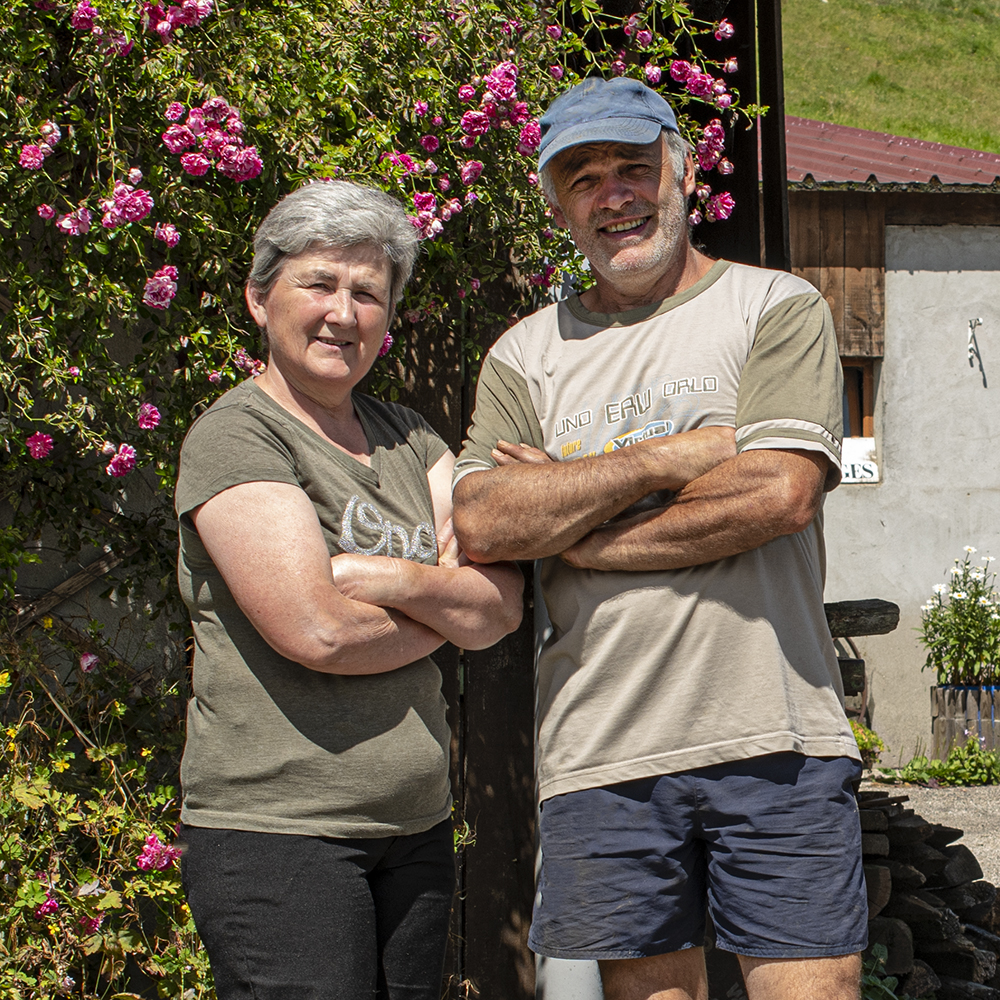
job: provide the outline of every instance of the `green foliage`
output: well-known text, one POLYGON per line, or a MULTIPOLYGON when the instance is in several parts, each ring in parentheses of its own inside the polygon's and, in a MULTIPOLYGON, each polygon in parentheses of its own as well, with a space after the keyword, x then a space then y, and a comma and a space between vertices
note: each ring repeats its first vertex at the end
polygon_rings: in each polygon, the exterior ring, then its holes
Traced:
MULTIPOLYGON (((714 29, 676 0, 655 0, 627 25, 588 0, 544 8, 528 0, 434 3, 401 0, 253 0, 206 10, 207 17, 160 34, 151 29, 170 13, 132 0, 94 0, 93 29, 76 0, 12 0, 0 10, 0 233, 0 584, 7 598, 0 613, 0 704, 5 735, 0 774, 0 1000, 58 997, 211 997, 211 978, 180 891, 176 866, 138 868, 144 843, 169 844, 178 818, 177 764, 182 744, 189 655, 174 582, 175 530, 170 501, 180 443, 194 416, 255 368, 255 337, 242 300, 255 225, 280 197, 307 180, 334 176, 381 186, 415 210, 434 196, 416 277, 397 312, 394 349, 372 376, 369 390, 395 399, 402 384, 404 358, 448 340, 471 366, 513 314, 534 308, 558 277, 586 278, 566 234, 554 232, 533 171, 535 138, 523 132, 558 91, 592 73, 661 74, 688 137, 702 137, 690 111, 738 128, 738 93, 696 99, 666 72, 671 58, 684 58, 722 80, 719 64, 704 60, 698 42, 714 29), (87 616, 18 621, 18 569, 38 560, 42 533, 66 562, 110 551, 118 561, 105 594, 122 616, 116 629, 87 616), (172 122, 219 98, 262 163, 260 175, 239 180, 215 167, 188 170, 161 138, 172 122), (517 64, 517 99, 471 144, 462 117, 481 106, 487 75, 500 63, 517 64), (152 208, 102 226, 102 215, 122 182, 152 200, 152 208), (147 669, 152 622, 170 622, 163 663, 147 669), (173 246, 155 235, 157 223, 176 227, 180 240, 173 246), (475 180, 463 169, 473 160, 483 167, 475 180)), ((467 844, 475 834, 459 821, 456 838, 467 844)))
POLYGON ((1000 153, 1000 109, 993 97, 994 82, 1000 75, 1000 0, 784 0, 782 7, 786 110, 789 114, 937 142, 1000 153))
POLYGON ((851 720, 850 724, 862 758, 862 762, 865 768, 871 768, 878 760, 882 752, 886 750, 886 746, 879 736, 872 730, 862 725, 855 720, 851 720))
POLYGON ((891 976, 886 976, 882 970, 888 955, 884 945, 877 944, 872 946, 870 957, 864 959, 862 969, 861 1000, 915 1000, 909 994, 896 992, 898 984, 898 978, 891 976))
POLYGON ((4 875, 0 896, 0 999, 7 1000, 60 996, 97 997, 147 987, 147 996, 210 997, 210 974, 181 890, 178 872, 172 857, 162 870, 142 870, 136 863, 149 836, 169 845, 178 813, 175 767, 180 748, 182 700, 176 688, 148 678, 141 684, 120 667, 80 676, 69 689, 46 664, 34 642, 0 646, 8 669, 0 674, 0 697, 5 721, 0 756, 0 867, 4 875))
MULTIPOLYGON (((950 571, 950 584, 935 584, 933 597, 921 609, 922 615, 920 640, 929 650, 924 667, 936 669, 939 685, 988 686, 998 684, 1000 657, 1000 597, 995 588, 996 573, 971 565, 971 558, 977 550, 971 546, 966 546, 964 560, 955 559, 955 564, 950 571)), ((981 559, 988 568, 995 557, 988 556, 981 559)))
POLYGON ((892 783, 901 782, 934 786, 974 786, 1000 784, 1000 753, 996 750, 986 750, 983 746, 983 738, 967 734, 968 738, 966 744, 953 747, 944 761, 920 755, 916 756, 901 769, 880 769, 876 780, 892 783))

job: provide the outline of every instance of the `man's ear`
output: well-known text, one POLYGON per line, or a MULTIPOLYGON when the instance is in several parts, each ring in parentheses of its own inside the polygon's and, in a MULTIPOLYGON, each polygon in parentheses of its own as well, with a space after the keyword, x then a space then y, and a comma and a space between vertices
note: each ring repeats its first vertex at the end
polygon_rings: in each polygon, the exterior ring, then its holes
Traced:
POLYGON ((684 174, 682 180, 682 189, 686 197, 690 197, 694 192, 696 188, 696 177, 695 168, 692 156, 688 153, 685 159, 685 165, 684 174))
POLYGON ((553 219, 558 228, 565 229, 569 228, 567 221, 559 205, 547 197, 545 198, 552 212, 553 219))
POLYGON ((266 328, 266 296, 261 293, 255 286, 248 284, 245 289, 245 297, 248 308, 255 322, 262 328, 266 328))

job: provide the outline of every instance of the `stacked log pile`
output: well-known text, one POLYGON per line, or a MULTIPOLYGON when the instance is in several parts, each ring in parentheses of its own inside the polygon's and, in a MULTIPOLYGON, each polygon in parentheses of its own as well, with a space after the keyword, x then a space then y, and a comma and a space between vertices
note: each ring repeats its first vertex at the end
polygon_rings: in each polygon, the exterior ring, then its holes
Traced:
POLYGON ((940 1000, 1000 1000, 1000 897, 995 886, 983 879, 979 863, 967 846, 957 843, 964 831, 927 821, 905 805, 909 797, 878 791, 861 791, 859 797, 865 872, 869 902, 869 946, 881 942, 889 952, 885 971, 900 978, 899 992, 918 997, 934 994, 940 1000))

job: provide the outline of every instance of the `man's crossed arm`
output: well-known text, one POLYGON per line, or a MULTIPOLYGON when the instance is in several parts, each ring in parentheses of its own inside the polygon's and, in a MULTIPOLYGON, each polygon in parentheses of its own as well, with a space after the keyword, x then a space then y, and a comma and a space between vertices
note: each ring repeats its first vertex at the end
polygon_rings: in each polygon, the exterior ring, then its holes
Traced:
POLYGON ((537 449, 500 442, 494 456, 498 468, 469 473, 455 486, 455 531, 464 550, 476 561, 531 559, 558 554, 573 567, 605 570, 665 570, 700 564, 751 550, 779 536, 803 530, 812 520, 820 504, 828 463, 825 453, 809 451, 751 450, 736 456, 732 428, 712 427, 645 441, 608 454, 564 463, 551 462, 537 449), (605 523, 646 495, 665 488, 677 493, 668 506, 611 524, 605 523))

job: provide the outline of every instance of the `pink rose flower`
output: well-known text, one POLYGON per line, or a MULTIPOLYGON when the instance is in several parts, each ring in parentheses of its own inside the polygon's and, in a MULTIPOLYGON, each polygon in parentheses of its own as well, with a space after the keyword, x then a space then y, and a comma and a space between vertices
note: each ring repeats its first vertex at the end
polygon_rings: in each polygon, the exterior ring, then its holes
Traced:
POLYGON ((155 834, 147 837, 142 850, 136 860, 137 867, 145 871, 162 871, 173 866, 175 861, 181 857, 181 850, 162 843, 155 834))
POLYGON ((122 443, 106 468, 107 475, 120 478, 128 474, 135 467, 136 453, 134 448, 127 444, 122 443))
POLYGON ((733 99, 730 94, 721 94, 716 99, 714 103, 718 108, 723 109, 730 107, 733 99))
POLYGON ((56 221, 57 228, 68 235, 82 235, 89 231, 92 219, 92 214, 86 207, 80 207, 74 212, 60 216, 56 221))
POLYGON ((46 121, 41 127, 39 131, 46 144, 51 148, 55 147, 61 139, 62 133, 57 124, 51 121, 46 121))
POLYGON ((177 289, 176 280, 178 276, 178 269, 172 266, 166 266, 156 271, 153 276, 146 280, 142 302, 153 309, 166 310, 175 296, 177 289))
POLYGON ((481 175, 485 166, 481 161, 470 160, 465 163, 460 169, 460 176, 463 184, 467 186, 475 182, 481 175))
POLYGON ((723 72, 727 74, 735 73, 738 69, 738 61, 736 57, 728 57, 725 61, 722 67, 723 72))
POLYGON ((479 111, 470 110, 464 113, 461 119, 460 126, 465 133, 469 136, 479 136, 488 132, 490 127, 490 120, 487 114, 479 111))
POLYGON ((423 117, 428 113, 429 107, 428 103, 419 99, 414 105, 414 114, 418 117, 423 117))
POLYGON ((85 673, 91 673, 97 665, 99 661, 99 657, 95 654, 91 652, 84 652, 79 659, 79 665, 81 670, 85 673))
POLYGON ((623 76, 627 70, 627 64, 621 59, 617 59, 611 63, 611 68, 612 74, 617 77, 623 76))
POLYGON ((718 172, 723 175, 729 175, 733 173, 734 169, 734 165, 727 159, 723 158, 718 162, 717 167, 718 172))
POLYGON ((662 71, 660 67, 650 62, 646 62, 644 69, 644 73, 649 83, 655 85, 660 83, 662 76, 662 71))
POLYGON ((206 174, 211 164, 207 157, 201 153, 184 153, 180 158, 180 164, 184 171, 191 176, 202 176, 206 174))
POLYGON ((687 61, 679 60, 675 60, 670 64, 669 72, 672 79, 680 83, 685 83, 692 73, 697 72, 696 68, 687 61))
POLYGON ((162 241, 166 243, 168 247, 172 248, 176 246, 180 239, 180 233, 176 227, 172 224, 157 223, 154 230, 154 238, 162 241))
POLYGON ((67 375, 76 378, 80 377, 81 371, 79 367, 75 366, 71 366, 66 369, 67 375))
POLYGON ((444 175, 438 180, 437 185, 440 191, 445 192, 450 191, 451 183, 447 175, 444 175))
POLYGON ((222 370, 216 370, 209 373, 208 378, 209 381, 214 384, 218 384, 221 380, 222 374, 222 370))
POLYGON ((378 357, 384 357, 390 350, 394 342, 391 334, 387 332, 385 336, 378 352, 378 357))
POLYGON ((706 205, 705 212, 705 217, 710 221, 721 221, 729 218, 735 207, 735 201, 729 192, 722 192, 711 197, 706 205))
POLYGON ((479 197, 477 193, 472 191, 466 193, 465 197, 465 201, 466 205, 470 205, 478 201, 479 197))
POLYGON ((562 79, 564 75, 564 71, 562 67, 557 65, 553 65, 549 67, 549 72, 553 79, 558 81, 562 79))
POLYGON ((91 31, 98 13, 88 0, 81 0, 77 4, 71 19, 72 27, 78 30, 85 31, 91 31))
POLYGON ((177 121, 184 116, 185 110, 184 105, 179 102, 170 102, 167 106, 164 112, 164 117, 169 121, 173 122, 177 121))
POLYGON ((224 155, 218 166, 218 171, 236 182, 241 183, 259 176, 263 168, 263 162, 257 151, 256 147, 252 146, 237 150, 233 155, 224 155))
POLYGON ((140 407, 137 418, 138 425, 141 429, 148 430, 155 429, 159 424, 161 420, 161 415, 157 408, 151 403, 143 403, 140 407))
POLYGON ((35 170, 41 168, 45 158, 45 154, 39 146, 34 144, 24 144, 20 150, 19 165, 26 169, 35 170))
POLYGON ((432 153, 436 151, 440 146, 440 142, 437 136, 430 134, 425 135, 419 140, 420 144, 425 151, 432 153))
POLYGON ((49 220, 53 219, 55 216, 55 210, 49 205, 44 203, 37 206, 37 213, 42 219, 49 220))
POLYGON ((193 131, 185 125, 173 124, 161 135, 161 139, 171 153, 180 153, 196 143, 196 137, 193 131))
POLYGON ((518 151, 524 155, 532 155, 539 146, 541 138, 540 126, 537 121, 530 121, 523 126, 519 136, 518 151))
POLYGON ((474 100, 476 92, 475 87, 470 84, 464 84, 458 88, 458 97, 464 102, 470 102, 474 100))
POLYGON ((142 181, 143 175, 139 168, 131 168, 127 174, 128 183, 133 186, 137 185, 142 181))
POLYGON ((518 72, 517 66, 513 62, 505 61, 498 64, 484 79, 484 83, 488 91, 500 101, 511 101, 515 98, 518 72))
POLYGON ((480 280, 476 278, 472 278, 470 282, 471 287, 473 291, 478 291, 481 286, 480 280))
POLYGON ((434 212, 437 207, 436 198, 434 194, 427 192, 417 192, 413 198, 414 204, 418 212, 434 212))
POLYGON ((551 39, 557 40, 561 38, 562 34, 562 30, 560 26, 556 25, 550 25, 546 27, 546 33, 551 39))
POLYGON ((53 438, 48 434, 41 432, 36 432, 26 439, 25 443, 32 458, 38 460, 46 457, 52 449, 53 445, 53 438))
POLYGON ((685 80, 685 86, 688 91, 695 96, 704 97, 711 94, 714 81, 713 77, 709 74, 696 70, 685 80))
POLYGON ((637 44, 643 47, 649 46, 653 37, 652 31, 645 29, 640 29, 636 35, 636 40, 637 44))
POLYGON ((688 216, 688 224, 692 226, 698 225, 702 222, 703 218, 701 211, 695 208, 688 216))
POLYGON ((735 30, 734 26, 726 19, 722 19, 717 25, 714 34, 715 40, 725 40, 733 37, 735 30))
POLYGON ((476 145, 477 137, 472 135, 465 135, 460 138, 459 143, 463 148, 468 149, 472 148, 476 145))
POLYGON ((528 104, 522 100, 514 103, 509 112, 509 119, 512 124, 517 125, 521 125, 529 121, 531 116, 528 104))

